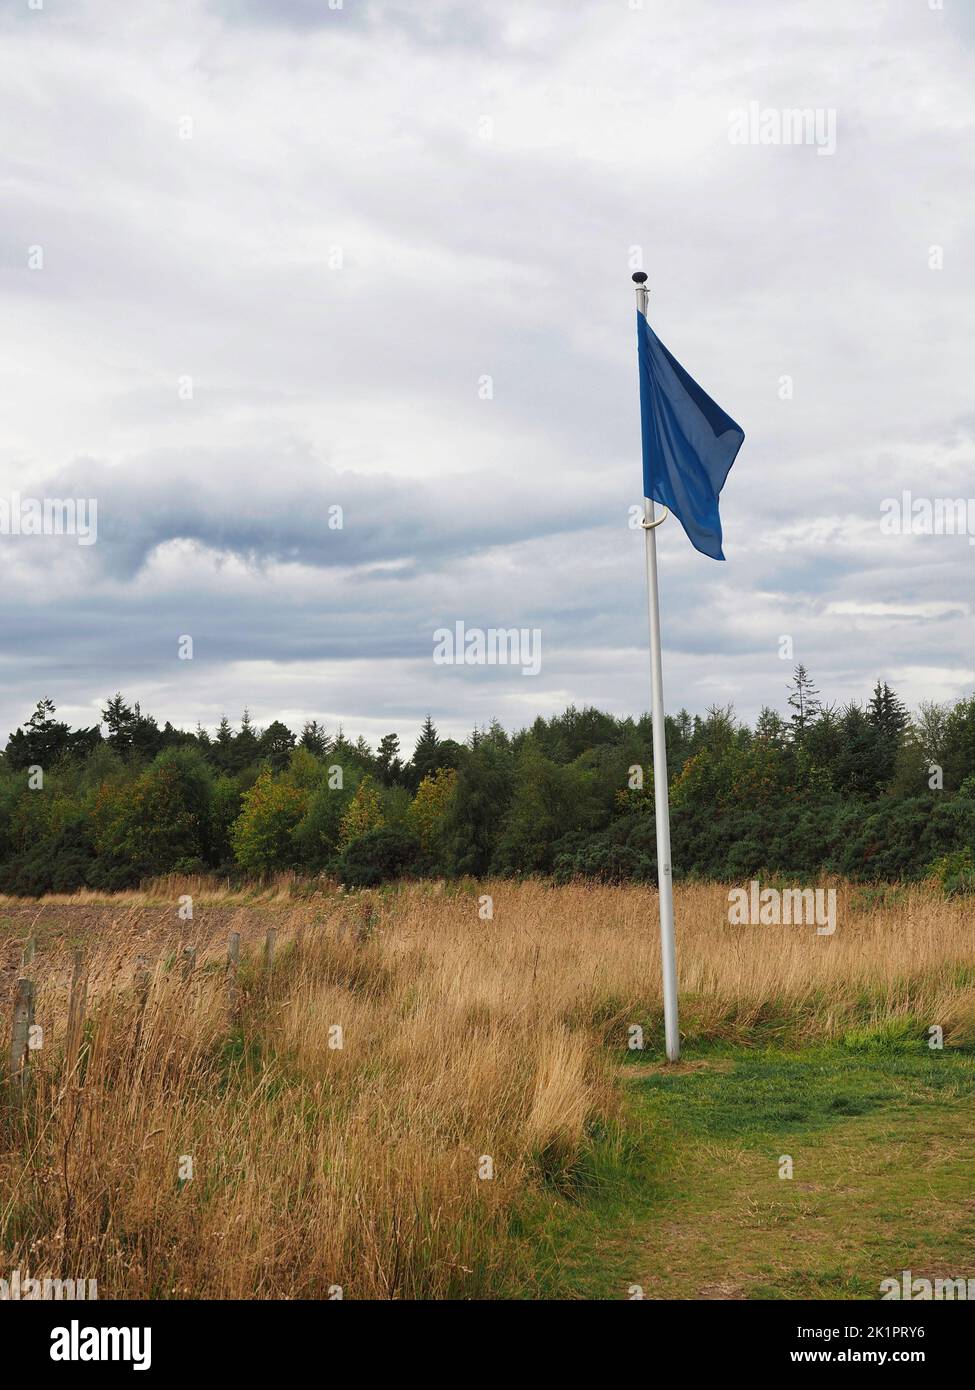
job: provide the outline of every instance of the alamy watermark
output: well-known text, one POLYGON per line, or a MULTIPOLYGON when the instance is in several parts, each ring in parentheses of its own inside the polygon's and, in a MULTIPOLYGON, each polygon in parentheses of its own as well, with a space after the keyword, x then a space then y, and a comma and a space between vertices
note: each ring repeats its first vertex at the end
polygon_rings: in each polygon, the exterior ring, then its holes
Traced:
POLYGON ((0 536, 75 536, 79 545, 91 545, 97 541, 97 498, 46 498, 24 497, 16 490, 7 497, 0 496, 0 536))
POLYGON ((513 628, 467 628, 463 620, 457 620, 452 628, 439 628, 433 634, 433 662, 439 665, 502 665, 521 666, 523 675, 538 675, 541 667, 541 629, 513 628))
POLYGON ((970 546, 975 544, 975 498, 938 498, 916 497, 908 490, 904 490, 899 498, 882 499, 880 528, 883 535, 967 535, 970 546))
POLYGON ((959 1276, 937 1277, 932 1280, 925 1277, 913 1277, 911 1270, 902 1270, 899 1277, 884 1277, 879 1286, 882 1301, 897 1300, 936 1301, 951 1300, 975 1301, 975 1278, 959 1276))
POLYGON ((98 1297, 96 1279, 69 1279, 23 1276, 17 1268, 6 1278, 0 1277, 0 1301, 95 1301, 98 1297))
POLYGON ((816 926, 817 935, 832 935, 836 929, 836 888, 797 888, 781 890, 771 887, 762 889, 758 880, 752 880, 748 888, 732 888, 728 894, 728 922, 732 925, 795 925, 816 926))
POLYGON ((107 1326, 83 1326, 75 1318, 66 1326, 55 1327, 51 1332, 50 1360, 55 1361, 82 1362, 131 1362, 133 1371, 149 1370, 151 1366, 151 1327, 107 1326))
POLYGON ((747 108, 732 110, 729 114, 728 140, 733 144, 768 145, 807 145, 816 147, 817 155, 834 155, 836 148, 836 108, 762 108, 758 101, 750 101, 747 108))

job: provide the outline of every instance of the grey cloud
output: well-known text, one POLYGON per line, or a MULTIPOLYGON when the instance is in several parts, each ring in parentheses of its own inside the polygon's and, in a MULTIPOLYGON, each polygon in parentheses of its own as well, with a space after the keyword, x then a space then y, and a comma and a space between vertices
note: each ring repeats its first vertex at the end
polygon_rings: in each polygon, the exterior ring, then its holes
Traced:
POLYGON ((688 369, 745 428, 747 441, 722 498, 728 565, 702 560, 670 523, 660 534, 667 705, 734 698, 747 715, 787 680, 776 638, 788 631, 825 695, 862 696, 878 674, 908 671, 906 696, 962 691, 973 676, 968 600, 973 552, 962 538, 880 538, 879 500, 902 488, 952 497, 972 490, 968 349, 975 286, 961 240, 972 192, 964 180, 972 109, 957 13, 826 0, 812 13, 761 0, 735 16, 718 0, 682 7, 471 5, 310 5, 151 0, 126 8, 48 3, 5 23, 10 48, 3 170, 12 194, 0 212, 0 285, 5 297, 3 486, 98 495, 101 539, 95 548, 0 542, 5 673, 0 722, 20 720, 42 692, 81 714, 118 686, 160 714, 189 722, 251 703, 266 721, 280 709, 328 713, 360 732, 418 722, 428 707, 453 731, 495 714, 511 724, 575 698, 635 712, 647 704, 641 537, 624 529, 640 480, 630 246, 643 246, 657 331, 688 369), (434 627, 455 620, 543 628, 542 676, 433 668, 428 655, 434 627), (726 113, 753 98, 771 106, 826 102, 838 109, 838 151, 730 146, 726 113), (947 603, 940 618, 837 613, 832 604, 947 603), (189 630, 199 639, 196 663, 175 663, 175 636, 189 630), (45 243, 44 274, 23 268, 24 247, 45 243), (196 383, 193 404, 177 402, 176 380, 188 372, 196 383), (324 529, 328 505, 346 507, 342 533, 324 529), (927 270, 930 244, 945 244, 945 271, 927 270), (194 139, 175 136, 182 112, 194 114, 194 139), (479 375, 494 377, 494 400, 477 400, 479 375), (345 248, 341 273, 325 266, 333 242, 345 248), (795 399, 778 400, 780 375, 794 376, 795 399), (477 138, 481 114, 495 119, 494 139, 477 138))
POLYGON ((337 471, 307 451, 293 447, 254 451, 162 451, 110 467, 93 460, 76 460, 56 476, 33 484, 33 495, 95 498, 98 506, 98 539, 85 556, 92 568, 122 579, 134 576, 159 547, 174 541, 191 541, 213 551, 232 554, 253 565, 300 564, 323 569, 343 569, 398 563, 398 575, 442 570, 456 559, 557 534, 578 532, 599 524, 625 520, 625 509, 602 487, 598 473, 552 491, 546 482, 496 471, 431 480, 337 471))

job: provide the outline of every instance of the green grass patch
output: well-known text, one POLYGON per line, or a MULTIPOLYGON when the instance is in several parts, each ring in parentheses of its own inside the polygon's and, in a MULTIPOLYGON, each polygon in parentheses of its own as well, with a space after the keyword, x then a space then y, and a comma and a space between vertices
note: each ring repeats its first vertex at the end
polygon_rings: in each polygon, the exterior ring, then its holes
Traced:
POLYGON ((542 1190, 519 1208, 513 1227, 525 1255, 512 1279, 523 1297, 626 1299, 635 1285, 649 1298, 877 1299, 880 1280, 905 1268, 975 1275, 975 1054, 958 1049, 935 1052, 918 1037, 913 1019, 888 1028, 858 1030, 843 1043, 792 1052, 723 1046, 702 1049, 673 1069, 645 1053, 628 1053, 620 1073, 627 1097, 626 1121, 619 1134, 595 1136, 585 1163, 586 1181, 571 1195, 542 1190), (778 1176, 784 1155, 792 1158, 793 1178, 778 1176))

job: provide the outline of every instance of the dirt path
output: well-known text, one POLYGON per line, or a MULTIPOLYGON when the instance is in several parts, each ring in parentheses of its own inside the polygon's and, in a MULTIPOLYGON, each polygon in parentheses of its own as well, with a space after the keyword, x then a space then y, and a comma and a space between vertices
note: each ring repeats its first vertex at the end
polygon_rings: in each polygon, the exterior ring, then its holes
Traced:
POLYGON ((975 1056, 930 1052, 921 1045, 912 1052, 858 1056, 836 1046, 790 1057, 741 1053, 686 1065, 676 1072, 662 1067, 627 1067, 625 1084, 637 1114, 648 1120, 659 1146, 658 1175, 641 1208, 633 1203, 593 1247, 590 1269, 573 1272, 576 1295, 627 1297, 630 1286, 640 1286, 646 1298, 716 1299, 879 1298, 881 1280, 909 1268, 915 1276, 975 1278, 975 1056), (786 1155, 792 1159, 792 1177, 779 1177, 786 1155))

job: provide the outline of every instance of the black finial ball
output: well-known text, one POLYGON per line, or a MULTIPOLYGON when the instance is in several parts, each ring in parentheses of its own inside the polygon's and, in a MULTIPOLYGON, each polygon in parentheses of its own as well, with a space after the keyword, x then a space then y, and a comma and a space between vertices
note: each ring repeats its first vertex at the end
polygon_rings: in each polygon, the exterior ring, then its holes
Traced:
POLYGON ((636 284, 641 285, 647 281, 648 277, 646 273, 639 270, 632 275, 632 279, 636 284))

